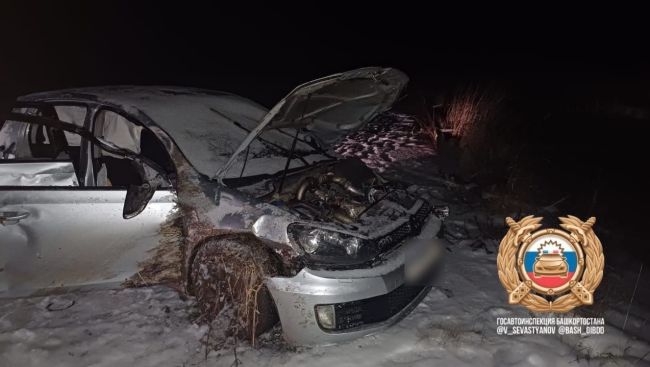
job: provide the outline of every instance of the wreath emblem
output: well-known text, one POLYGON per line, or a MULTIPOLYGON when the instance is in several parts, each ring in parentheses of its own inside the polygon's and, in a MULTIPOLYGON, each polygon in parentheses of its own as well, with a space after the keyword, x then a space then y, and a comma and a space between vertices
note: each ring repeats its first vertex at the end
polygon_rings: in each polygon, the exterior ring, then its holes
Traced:
POLYGON ((604 257, 602 245, 592 228, 596 221, 595 217, 591 217, 585 222, 574 216, 560 217, 561 227, 565 230, 550 228, 533 232, 541 226, 542 217, 535 217, 531 215, 523 218, 518 222, 509 217, 505 219, 510 229, 500 243, 497 261, 499 279, 508 293, 510 304, 520 304, 535 312, 567 312, 578 306, 593 304, 593 293, 602 280, 604 265, 604 257))

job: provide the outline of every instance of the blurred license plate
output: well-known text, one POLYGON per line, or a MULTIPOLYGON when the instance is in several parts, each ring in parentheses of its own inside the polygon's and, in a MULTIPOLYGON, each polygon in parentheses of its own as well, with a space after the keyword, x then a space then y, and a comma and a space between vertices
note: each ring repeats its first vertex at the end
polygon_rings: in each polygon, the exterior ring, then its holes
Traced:
POLYGON ((419 240, 406 255, 407 256, 405 266, 405 279, 408 284, 426 285, 429 281, 434 270, 434 266, 441 255, 441 247, 437 241, 432 239, 428 240, 419 240))

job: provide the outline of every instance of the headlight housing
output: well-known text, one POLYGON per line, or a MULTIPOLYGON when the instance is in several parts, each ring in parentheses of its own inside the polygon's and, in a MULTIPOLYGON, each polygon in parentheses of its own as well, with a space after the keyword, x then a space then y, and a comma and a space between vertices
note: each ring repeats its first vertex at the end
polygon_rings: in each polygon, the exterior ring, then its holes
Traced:
POLYGON ((288 228, 290 238, 295 242, 312 258, 324 260, 328 258, 347 259, 359 259, 363 254, 364 242, 361 238, 339 232, 298 224, 291 224, 288 228))

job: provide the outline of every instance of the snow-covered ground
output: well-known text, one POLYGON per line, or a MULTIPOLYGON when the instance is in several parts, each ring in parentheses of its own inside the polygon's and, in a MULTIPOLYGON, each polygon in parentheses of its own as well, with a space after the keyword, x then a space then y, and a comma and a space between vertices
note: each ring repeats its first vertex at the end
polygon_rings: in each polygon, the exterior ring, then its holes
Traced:
MULTIPOLYGON (((343 344, 324 347, 291 347, 282 342, 277 328, 264 336, 256 348, 241 343, 237 348, 228 347, 217 351, 204 346, 208 328, 194 323, 196 310, 191 300, 183 301, 175 291, 161 286, 136 289, 108 290, 0 301, 0 366, 231 366, 237 363, 242 366, 391 366, 395 365, 414 366, 602 366, 650 366, 650 345, 608 324, 604 336, 505 336, 496 334, 496 317, 531 316, 523 307, 507 305, 506 294, 497 277, 496 266, 497 242, 478 231, 476 218, 483 215, 477 207, 456 197, 453 189, 437 180, 420 153, 432 154, 429 148, 405 137, 391 137, 393 152, 381 159, 379 150, 369 146, 350 146, 350 141, 342 149, 373 161, 376 167, 386 168, 391 165, 382 162, 393 157, 411 157, 401 177, 431 178, 422 191, 431 197, 434 203, 444 201, 451 206, 449 240, 444 266, 430 293, 414 311, 398 324, 380 333, 343 344)), ((384 144, 382 138, 376 138, 375 144, 384 144)))
MULTIPOLYGON (((501 336, 496 334, 496 317, 530 315, 520 307, 506 305, 506 296, 497 278, 494 255, 459 244, 452 247, 446 258, 445 268, 429 295, 409 316, 393 327, 377 334, 336 346, 293 348, 284 344, 276 335, 270 335, 257 349, 241 344, 235 353, 242 366, 388 366, 399 365, 422 366, 599 366, 650 365, 648 344, 637 341, 609 325, 603 336, 501 336)), ((164 287, 91 292, 5 301, 0 302, 0 366, 231 366, 236 359, 233 347, 218 351, 206 349, 201 341, 207 332, 207 327, 193 324, 191 301, 183 302, 175 291, 164 287)))

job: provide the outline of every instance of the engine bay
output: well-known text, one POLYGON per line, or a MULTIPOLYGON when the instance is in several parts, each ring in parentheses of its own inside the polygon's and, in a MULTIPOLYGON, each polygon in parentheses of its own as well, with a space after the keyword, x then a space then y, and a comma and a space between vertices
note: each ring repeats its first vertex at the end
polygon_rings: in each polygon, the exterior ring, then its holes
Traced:
MULTIPOLYGON (((347 226, 353 223, 376 202, 385 197, 392 189, 392 185, 371 170, 360 159, 345 159, 315 167, 310 170, 287 175, 284 179, 281 192, 276 190, 260 199, 284 206, 301 217, 307 220, 336 222, 347 226)), ((280 184, 279 179, 272 182, 273 187, 278 188, 280 184)))

